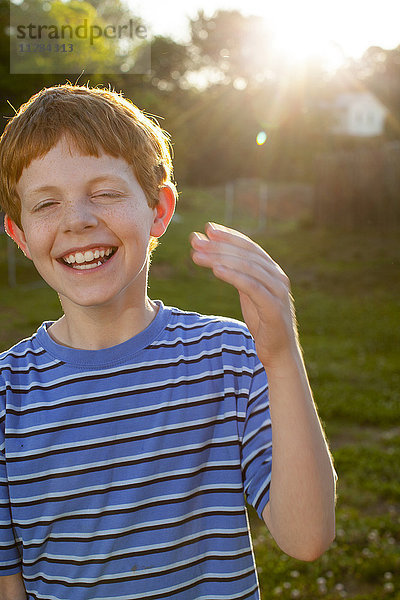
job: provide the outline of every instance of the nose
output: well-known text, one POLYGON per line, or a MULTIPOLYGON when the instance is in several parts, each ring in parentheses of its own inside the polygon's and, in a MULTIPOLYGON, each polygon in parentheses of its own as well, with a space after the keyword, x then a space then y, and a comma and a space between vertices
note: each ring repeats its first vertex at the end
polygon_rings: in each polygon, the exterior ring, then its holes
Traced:
POLYGON ((98 221, 94 210, 87 198, 76 198, 66 201, 63 207, 62 227, 65 232, 69 232, 78 233, 88 228, 96 227, 98 221))

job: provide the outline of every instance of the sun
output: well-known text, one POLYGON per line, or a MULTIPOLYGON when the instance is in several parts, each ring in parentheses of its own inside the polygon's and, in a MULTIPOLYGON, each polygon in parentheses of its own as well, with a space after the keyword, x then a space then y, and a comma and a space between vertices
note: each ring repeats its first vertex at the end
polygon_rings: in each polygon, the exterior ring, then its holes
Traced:
POLYGON ((296 66, 300 66, 310 61, 317 61, 329 69, 334 69, 344 62, 345 55, 340 43, 350 32, 353 39, 360 34, 359 28, 352 27, 349 32, 350 25, 331 1, 327 3, 320 0, 303 0, 299 2, 292 0, 282 0, 272 5, 260 0, 250 0, 248 10, 258 13, 263 20, 267 32, 272 36, 273 44, 277 53, 286 63, 296 66))
POLYGON ((330 70, 339 66, 343 61, 343 52, 339 44, 323 35, 318 30, 315 25, 309 24, 308 26, 296 27, 294 23, 288 23, 283 30, 278 33, 275 38, 275 43, 278 53, 286 62, 295 66, 300 66, 313 61, 320 63, 330 70))

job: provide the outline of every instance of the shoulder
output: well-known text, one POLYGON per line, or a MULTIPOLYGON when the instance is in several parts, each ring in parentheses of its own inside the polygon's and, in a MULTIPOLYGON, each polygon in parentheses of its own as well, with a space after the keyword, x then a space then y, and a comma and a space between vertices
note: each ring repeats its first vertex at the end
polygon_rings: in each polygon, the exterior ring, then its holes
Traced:
POLYGON ((198 312, 183 310, 175 307, 171 307, 171 317, 168 324, 167 329, 171 330, 188 331, 202 330, 203 331, 219 331, 242 335, 249 338, 252 337, 245 323, 236 319, 219 315, 207 314, 202 314, 198 312))
POLYGON ((0 373, 11 371, 19 370, 33 363, 41 362, 41 358, 45 353, 45 351, 38 341, 37 336, 38 332, 45 324, 42 324, 38 331, 30 336, 21 340, 8 349, 0 353, 0 373))
POLYGON ((254 339, 245 323, 236 319, 219 315, 203 314, 192 311, 186 311, 173 307, 169 307, 171 312, 162 340, 158 340, 157 346, 166 353, 162 356, 171 358, 174 354, 188 358, 192 361, 209 361, 224 371, 224 373, 240 380, 243 387, 243 377, 249 377, 248 386, 252 385, 251 380, 261 381, 260 386, 265 387, 266 373, 257 355, 254 339))
POLYGON ((254 340, 245 323, 236 319, 219 315, 203 314, 193 311, 187 311, 174 307, 170 307, 170 317, 168 323, 165 328, 164 335, 170 339, 181 340, 187 343, 201 343, 207 346, 212 346, 229 347, 236 346, 254 352, 254 340))

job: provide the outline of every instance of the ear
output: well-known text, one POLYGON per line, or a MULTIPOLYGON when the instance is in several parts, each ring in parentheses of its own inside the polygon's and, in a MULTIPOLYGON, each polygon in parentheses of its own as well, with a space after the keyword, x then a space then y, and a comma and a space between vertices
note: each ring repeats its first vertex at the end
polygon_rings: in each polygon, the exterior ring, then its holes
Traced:
POLYGON ((174 188, 167 183, 159 190, 159 200, 158 204, 154 209, 154 220, 150 231, 150 235, 157 238, 161 237, 165 232, 174 213, 176 202, 176 198, 174 188))
POLYGON ((23 230, 21 230, 11 218, 6 214, 4 218, 4 227, 6 232, 14 241, 17 245, 30 260, 32 260, 23 230))

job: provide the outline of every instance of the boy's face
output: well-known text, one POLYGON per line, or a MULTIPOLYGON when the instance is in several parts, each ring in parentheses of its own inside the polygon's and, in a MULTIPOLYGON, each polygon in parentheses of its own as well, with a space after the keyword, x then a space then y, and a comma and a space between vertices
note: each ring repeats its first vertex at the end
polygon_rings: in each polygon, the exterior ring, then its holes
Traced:
POLYGON ((32 259, 37 269, 47 283, 58 292, 65 312, 72 305, 85 307, 104 306, 120 310, 126 305, 143 301, 146 291, 147 269, 147 252, 150 235, 158 237, 164 232, 173 213, 175 201, 173 193, 168 186, 160 192, 159 205, 153 209, 149 207, 145 195, 128 163, 123 158, 116 158, 103 153, 98 157, 82 155, 72 142, 65 137, 43 157, 36 159, 24 170, 16 188, 21 199, 21 214, 22 232, 13 223, 14 237, 28 257, 32 259))

